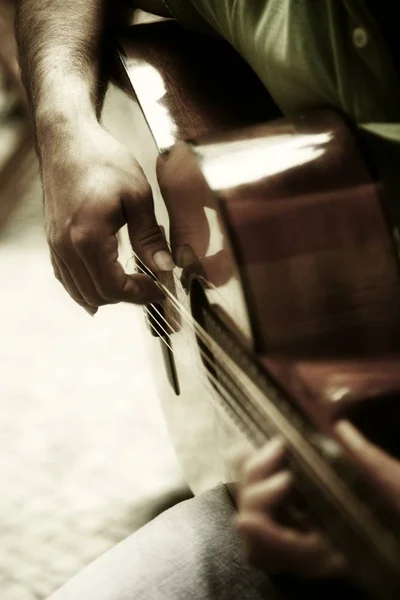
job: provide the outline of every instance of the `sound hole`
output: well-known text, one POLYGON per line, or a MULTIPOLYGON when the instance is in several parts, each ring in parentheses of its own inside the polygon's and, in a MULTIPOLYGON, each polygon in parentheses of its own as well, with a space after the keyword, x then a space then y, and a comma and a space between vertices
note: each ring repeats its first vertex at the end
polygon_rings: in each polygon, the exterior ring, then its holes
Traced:
POLYGON ((344 416, 354 424, 363 434, 369 440, 393 456, 400 458, 400 392, 395 392, 375 397, 357 405, 348 410, 344 416))

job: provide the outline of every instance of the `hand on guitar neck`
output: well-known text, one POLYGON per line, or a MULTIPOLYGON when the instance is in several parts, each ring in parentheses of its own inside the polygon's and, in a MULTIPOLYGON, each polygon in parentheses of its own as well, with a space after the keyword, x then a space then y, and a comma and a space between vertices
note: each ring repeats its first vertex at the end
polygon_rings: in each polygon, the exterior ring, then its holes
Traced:
MULTIPOLYGON (((349 573, 345 560, 320 533, 308 527, 300 529, 283 525, 277 517, 277 512, 288 497, 292 489, 293 479, 291 473, 283 465, 286 453, 286 449, 280 438, 275 438, 244 462, 238 498, 238 515, 236 519, 236 527, 241 536, 248 560, 255 566, 271 573, 285 572, 306 578, 319 579, 335 576, 347 577, 349 573)), ((347 421, 340 421, 335 427, 334 434, 344 449, 347 456, 369 480, 375 484, 395 508, 400 509, 400 463, 371 443, 355 428, 347 421)))

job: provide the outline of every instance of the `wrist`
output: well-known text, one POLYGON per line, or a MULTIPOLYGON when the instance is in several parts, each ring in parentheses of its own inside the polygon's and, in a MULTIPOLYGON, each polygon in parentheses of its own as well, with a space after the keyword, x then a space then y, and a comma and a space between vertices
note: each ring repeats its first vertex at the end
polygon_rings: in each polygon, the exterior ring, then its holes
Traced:
POLYGON ((86 146, 86 142, 93 136, 93 128, 99 128, 101 126, 95 117, 78 114, 72 115, 61 112, 54 114, 55 119, 41 121, 36 128, 36 146, 39 159, 42 168, 47 165, 51 167, 51 165, 64 164, 74 162, 79 159, 80 153, 79 149, 86 146))

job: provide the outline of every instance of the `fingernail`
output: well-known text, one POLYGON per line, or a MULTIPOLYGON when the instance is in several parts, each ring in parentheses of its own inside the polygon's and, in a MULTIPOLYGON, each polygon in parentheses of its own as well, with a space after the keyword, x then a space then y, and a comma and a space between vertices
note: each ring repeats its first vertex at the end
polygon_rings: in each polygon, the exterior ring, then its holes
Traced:
POLYGON ((180 268, 188 267, 196 261, 196 256, 191 246, 187 245, 183 245, 177 249, 176 254, 177 262, 180 268))
POLYGON ((175 264, 169 252, 165 250, 160 250, 153 255, 153 259, 156 266, 160 271, 171 271, 175 268, 175 264))

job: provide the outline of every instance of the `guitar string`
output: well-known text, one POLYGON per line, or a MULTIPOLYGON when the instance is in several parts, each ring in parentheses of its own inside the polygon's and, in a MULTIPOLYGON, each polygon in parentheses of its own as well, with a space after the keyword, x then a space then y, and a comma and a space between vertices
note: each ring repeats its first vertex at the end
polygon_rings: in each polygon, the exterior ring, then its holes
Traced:
MULTIPOLYGON (((238 421, 237 417, 235 418, 237 412, 232 406, 232 399, 234 402, 234 397, 229 395, 228 391, 216 377, 209 371, 207 371, 207 378, 215 385, 219 392, 231 409, 230 414, 235 420, 237 424, 246 437, 254 446, 261 445, 266 441, 266 436, 264 431, 259 427, 259 423, 255 418, 250 415, 245 415, 241 414, 241 421, 238 421), (254 434, 259 436, 258 440, 254 440, 254 434), (256 431, 252 430, 250 435, 250 428, 254 427, 256 431), (243 430, 244 426, 248 427, 246 431, 243 430)), ((162 336, 158 336, 161 341, 172 353, 176 358, 177 356, 183 365, 188 366, 188 364, 182 359, 181 354, 175 351, 171 347, 162 336)), ((200 355, 204 360, 210 364, 211 368, 215 366, 212 360, 199 348, 200 355)), ((208 398, 210 391, 200 380, 200 378, 197 378, 197 382, 202 390, 206 392, 208 398)), ((224 371, 224 375, 229 379, 230 383, 238 389, 239 393, 240 392, 235 383, 230 377, 228 373, 224 371)), ((158 329, 147 320, 150 328, 158 333, 158 329)), ((209 401, 213 407, 215 405, 209 400, 209 401)), ((225 407, 226 403, 221 406, 225 407)))
MULTIPOLYGON (((246 423, 248 429, 243 431, 243 423, 244 419, 242 413, 239 418, 242 420, 234 419, 247 439, 254 447, 261 446, 265 441, 265 434, 259 426, 259 423, 254 418, 250 417, 249 420, 255 429, 250 434, 249 423, 246 423), (259 434, 260 438, 256 442, 255 435, 259 434)), ((218 391, 229 405, 230 398, 227 394, 226 388, 208 371, 207 375, 216 387, 218 391)), ((179 357, 183 364, 188 365, 181 358, 176 351, 175 352, 162 336, 159 336, 162 342, 167 346, 174 356, 179 356, 179 357)), ((209 390, 198 380, 201 389, 203 389, 209 396, 209 390)), ((200 354, 207 360, 210 361, 209 357, 202 352, 199 347, 200 354)), ((149 326, 157 333, 157 329, 148 321, 149 326)), ((290 504, 287 509, 289 511, 289 515, 293 514, 290 504)), ((226 403, 221 403, 224 407, 226 411, 226 403)), ((297 512, 293 513, 296 519, 297 512)), ((236 416, 234 409, 233 410, 234 416, 236 416)), ((326 529, 324 533, 328 533, 326 529)), ((334 543, 333 539, 330 540, 334 543)), ((231 417, 233 416, 231 412, 231 417)))
MULTIPOLYGON (((255 415, 250 415, 242 410, 239 417, 236 410, 231 406, 231 402, 236 400, 221 383, 211 372, 207 371, 207 376, 214 385, 225 402, 219 402, 219 405, 226 410, 226 403, 231 408, 230 415, 234 418, 236 423, 249 442, 255 447, 260 447, 265 443, 268 438, 265 432, 260 426, 261 421, 257 421, 255 415), (243 426, 248 426, 244 430, 243 426), (256 435, 258 439, 254 439, 256 435)), ((211 365, 211 368, 215 368, 215 364, 208 355, 203 352, 200 347, 198 347, 201 357, 211 365)), ((178 356, 184 365, 185 363, 177 353, 166 341, 162 336, 159 336, 162 342, 167 346, 174 356, 178 356)), ((153 304, 153 309, 157 312, 170 328, 172 332, 176 332, 166 320, 164 317, 153 304)), ((223 370, 224 374, 228 377, 229 382, 238 389, 237 385, 230 375, 223 370)), ((202 382, 198 379, 200 386, 206 393, 209 397, 209 391, 202 382)), ((371 540, 377 539, 373 532, 365 532, 371 540)), ((348 508, 349 505, 343 504, 343 501, 338 501, 342 508, 348 508)), ((157 329, 148 320, 149 326, 157 333, 157 329)), ((349 513, 340 511, 342 516, 346 516, 351 518, 349 513)), ((158 321, 154 319, 165 333, 168 334, 158 321)), ((335 535, 332 539, 333 544, 338 542, 335 535)), ((354 558, 348 555, 352 563, 354 558)), ((216 397, 213 393, 212 396, 216 402, 216 397)), ((258 415, 261 420, 263 415, 258 415)), ((365 523, 363 519, 361 525, 365 523)), ((325 533, 328 533, 325 529, 325 533)))
MULTIPOLYGON (((286 440, 302 461, 313 475, 331 491, 340 489, 339 496, 335 493, 335 497, 341 507, 341 512, 350 516, 353 523, 358 522, 371 542, 376 542, 375 528, 371 521, 371 514, 365 513, 364 508, 357 501, 358 509, 353 503, 354 497, 350 490, 344 487, 339 477, 333 472, 324 476, 325 465, 320 463, 321 457, 315 451, 313 457, 308 455, 309 449, 303 446, 301 435, 290 423, 285 432, 285 427, 279 426, 277 423, 283 415, 279 415, 279 410, 269 402, 270 407, 264 406, 265 411, 270 419, 281 434, 283 433, 286 440), (271 413, 271 406, 278 411, 274 417, 271 413), (369 526, 365 528, 367 522, 369 526)), ((145 266, 141 271, 146 274, 151 273, 157 286, 169 299, 174 306, 180 310, 180 314, 192 325, 205 345, 215 356, 216 350, 230 371, 232 363, 237 371, 237 365, 194 319, 183 305, 157 277, 151 271, 135 253, 136 258, 145 266)), ((216 386, 219 388, 219 381, 216 386)))
MULTIPOLYGON (((167 296, 173 306, 179 311, 181 315, 195 330, 200 339, 217 360, 220 368, 224 367, 223 371, 230 381, 231 380, 240 393, 246 396, 246 385, 243 380, 247 377, 242 370, 238 369, 238 365, 192 316, 184 306, 183 304, 179 302, 166 286, 159 281, 156 276, 134 252, 138 261, 143 264, 144 268, 137 265, 144 274, 151 273, 159 287, 167 296), (238 372, 242 380, 239 382, 238 372), (238 382, 241 384, 239 387, 238 382)), ((274 423, 276 430, 283 434, 287 441, 294 447, 298 446, 299 441, 293 440, 293 436, 296 438, 299 434, 291 424, 280 414, 279 409, 270 402, 270 408, 265 405, 261 412, 259 406, 252 401, 252 407, 253 411, 263 418, 263 410, 266 412, 270 420, 274 423), (275 413, 275 418, 271 413, 271 408, 275 413)), ((258 393, 263 393, 255 383, 258 393)), ((247 400, 250 401, 250 397, 247 394, 247 400)), ((210 362, 208 356, 205 361, 210 362)), ((152 305, 157 312, 159 311, 152 305)), ((216 363, 212 363, 214 367, 216 363)))
MULTIPOLYGON (((147 275, 151 274, 155 281, 162 283, 157 278, 153 272, 148 268, 136 253, 132 250, 133 254, 131 258, 126 262, 126 267, 131 260, 135 258, 141 262, 145 266, 145 270, 141 269, 143 274, 147 275)), ((211 288, 216 294, 222 298, 221 293, 217 286, 208 280, 207 281, 207 286, 211 288)), ((173 276, 174 280, 181 286, 181 281, 180 277, 176 274, 175 270, 168 272, 168 273, 173 276)), ((226 298, 224 298, 224 299, 226 303, 226 298)), ((138 267, 137 263, 135 266, 138 267)))
MULTIPOLYGON (((169 300, 180 313, 183 318, 193 327, 201 340, 211 353, 215 353, 217 351, 220 355, 218 358, 223 361, 230 371, 234 373, 237 369, 237 365, 226 353, 223 349, 189 313, 182 303, 179 302, 166 286, 163 285, 152 272, 137 255, 135 255, 140 262, 144 265, 144 269, 137 264, 143 274, 147 274, 150 272, 155 279, 156 285, 167 295, 169 300)), ((159 314, 160 314, 154 304, 149 304, 159 314)), ((161 318, 165 320, 165 316, 161 318)), ((155 318, 155 322, 159 323, 155 318)), ((176 321, 175 324, 179 324, 176 321)))
POLYGON ((236 364, 223 349, 193 317, 185 307, 163 283, 156 277, 155 273, 150 270, 135 252, 133 252, 135 257, 143 266, 142 268, 138 266, 143 274, 151 274, 157 287, 165 294, 174 306, 191 326, 193 326, 200 339, 210 351, 215 353, 215 349, 221 354, 219 358, 225 361, 226 364, 232 366, 234 371, 237 367, 236 364))
MULTIPOLYGON (((167 326, 170 329, 171 333, 167 332, 163 326, 160 321, 159 321, 153 317, 147 319, 148 323, 156 333, 158 332, 157 328, 150 323, 152 319, 157 325, 168 337, 173 333, 177 333, 179 331, 174 329, 172 325, 158 309, 156 305, 152 304, 152 309, 158 314, 161 319, 167 326)), ((202 359, 209 365, 211 369, 215 369, 215 363, 209 355, 203 351, 199 345, 196 346, 202 359)), ((222 368, 223 373, 230 381, 240 394, 244 392, 232 378, 227 371, 222 368)), ((175 350, 166 342, 162 336, 160 336, 171 352, 174 356, 178 357, 185 366, 189 365, 182 359, 180 354, 175 350)), ((174 321, 174 325, 179 325, 178 321, 174 321)), ((208 375, 212 376, 212 373, 207 372, 208 375)), ((204 386, 203 387, 204 390, 208 391, 204 386)))
MULTIPOLYGON (((167 296, 173 306, 179 311, 181 315, 194 329, 199 338, 218 361, 219 366, 224 366, 224 371, 232 379, 238 381, 238 371, 242 378, 241 382, 241 388, 236 382, 235 385, 244 395, 248 386, 244 381, 246 374, 239 369, 237 364, 226 352, 206 331, 192 316, 184 306, 156 276, 134 252, 135 257, 144 266, 136 265, 145 274, 151 273, 159 287, 167 296)), ((299 434, 291 423, 286 424, 286 419, 280 414, 274 416, 270 414, 272 409, 265 404, 262 409, 273 423, 278 431, 283 434, 292 447, 297 447, 300 440, 295 441, 299 434)), ((252 409, 259 412, 258 406, 252 402, 252 409)), ((279 413, 279 409, 269 400, 269 404, 279 413)), ((253 384, 257 389, 257 391, 263 394, 262 391, 253 380, 253 384)), ((151 306, 160 314, 156 307, 152 304, 151 306)))
MULTIPOLYGON (((258 430, 257 433, 261 436, 259 443, 265 442, 267 437, 263 429, 259 427, 259 422, 256 417, 262 420, 262 415, 257 407, 253 407, 256 414, 254 416, 247 414, 243 415, 244 407, 240 406, 242 414, 242 419, 247 421, 246 425, 249 427, 249 422, 258 430)), ((207 375, 229 404, 232 410, 231 401, 235 402, 234 396, 228 397, 228 391, 222 385, 220 381, 207 369, 207 375)), ((245 394, 244 390, 240 388, 233 375, 219 363, 219 370, 224 376, 237 394, 245 394)), ((159 333, 156 327, 152 325, 151 320, 156 323, 159 328, 169 337, 170 335, 160 321, 153 317, 147 317, 147 321, 152 330, 159 333)), ((171 324, 159 310, 155 304, 149 304, 171 331, 171 333, 178 333, 171 324)), ((197 346, 200 356, 210 367, 210 369, 215 370, 215 363, 209 355, 202 350, 200 346, 197 346)), ((185 366, 189 366, 163 337, 159 336, 164 344, 168 347, 173 356, 177 357, 185 366)), ((198 378, 201 387, 208 395, 210 390, 205 387, 198 378)), ((143 274, 146 274, 143 268, 137 265, 143 274)), ((174 319, 174 325, 179 326, 178 322, 174 319)), ((245 434, 249 437, 248 432, 245 434)), ((211 352, 212 348, 208 348, 211 352)), ((241 425, 239 421, 237 425, 241 425)))
MULTIPOLYGON (((196 346, 202 359, 209 365, 211 369, 215 369, 215 363, 209 355, 202 350, 200 346, 196 346)), ((187 362, 182 359, 182 353, 179 353, 170 346, 162 336, 159 336, 174 356, 178 358, 185 366, 189 366, 187 362)), ((220 367, 224 375, 239 393, 243 393, 243 392, 232 378, 227 371, 220 367)), ((152 305, 153 310, 158 313, 160 317, 170 329, 172 334, 177 332, 157 308, 155 305, 152 305)), ((152 318, 166 335, 169 337, 170 335, 161 324, 160 322, 153 318, 152 318)), ((215 378, 211 372, 207 371, 207 376, 208 374, 215 384, 221 385, 219 381, 215 378)), ((147 317, 147 321, 152 330, 158 333, 157 329, 147 317)), ((204 385, 200 383, 201 387, 207 392, 210 392, 204 385)), ((175 324, 179 324, 176 321, 175 324)))
MULTIPOLYGON (((238 384, 238 372, 243 376, 242 372, 221 346, 212 339, 209 335, 188 312, 184 306, 175 297, 160 281, 163 291, 167 293, 170 301, 176 308, 180 310, 180 313, 191 326, 193 326, 198 336, 207 348, 218 360, 218 364, 227 378, 232 382, 234 386, 241 394, 246 395, 246 385, 242 382, 240 387, 238 384)), ((279 415, 278 421, 282 421, 280 426, 273 417, 269 414, 270 419, 274 422, 277 430, 284 434, 285 426, 285 420, 279 415)), ((151 272, 139 257, 136 258, 144 265, 144 269, 138 265, 137 266, 141 269, 142 273, 151 272)), ((263 416, 258 406, 253 404, 253 411, 259 415, 259 419, 263 416)), ((205 360, 215 368, 215 364, 206 354, 202 353, 205 360)), ((287 440, 293 442, 287 432, 285 436, 287 440)), ((160 314, 154 304, 152 306, 157 313, 160 314)), ((161 326, 159 322, 155 319, 156 322, 161 326)), ((151 274, 157 279, 153 273, 151 274)), ((164 321, 166 317, 162 317, 164 321)))
MULTIPOLYGON (((226 352, 191 315, 181 302, 179 302, 166 286, 159 281, 156 276, 134 252, 135 257, 143 266, 137 265, 141 272, 145 274, 151 273, 159 287, 167 296, 173 306, 179 311, 181 316, 193 327, 199 338, 210 352, 213 354, 218 361, 218 365, 233 383, 240 393, 246 396, 246 389, 248 387, 244 381, 246 374, 239 369, 237 364, 226 352), (237 377, 239 372, 241 380, 237 377)), ((287 441, 294 447, 298 446, 299 440, 293 440, 293 436, 298 437, 298 433, 291 423, 287 424, 286 419, 279 413, 279 409, 270 402, 269 403, 277 412, 275 419, 271 413, 271 408, 266 405, 260 410, 256 403, 252 402, 252 409, 258 413, 262 419, 262 412, 265 411, 270 420, 274 423, 276 430, 283 434, 287 441)), ((165 321, 165 317, 161 315, 155 305, 151 304, 153 308, 165 321)), ((263 393, 256 383, 255 385, 259 393, 263 393)), ((205 360, 211 364, 209 357, 205 356, 205 360)), ((157 319, 153 319, 160 325, 157 319)), ((251 398, 247 396, 248 402, 251 398)), ((211 365, 215 367, 215 363, 211 365)))
MULTIPOLYGON (((171 333, 175 333, 178 332, 158 309, 156 305, 150 302, 149 306, 151 306, 153 311, 155 311, 171 331, 169 334, 161 323, 161 322, 153 317, 146 319, 148 324, 155 333, 159 333, 157 328, 150 321, 154 321, 161 330, 169 337, 171 333)), ((180 361, 186 366, 188 366, 187 362, 182 359, 182 358, 162 336, 158 336, 174 356, 179 358, 180 361)), ((202 359, 203 359, 209 364, 211 368, 215 367, 215 364, 209 356, 198 346, 198 350, 202 359)), ((231 379, 228 372, 224 371, 225 376, 228 377, 240 393, 240 389, 237 385, 234 380, 231 379)), ((208 372, 214 384, 221 386, 220 382, 209 372, 208 372)), ((137 266, 143 274, 147 274, 143 268, 138 264, 137 266)), ((201 386, 208 394, 209 390, 204 385, 200 383, 201 386)), ((173 325, 179 325, 179 323, 175 320, 173 325)))
MULTIPOLYGON (((148 324, 154 332, 159 333, 158 329, 151 323, 152 319, 168 338, 170 335, 159 321, 153 317, 146 319, 148 324)), ((161 340, 168 348, 174 356, 178 358, 186 367, 188 363, 182 359, 182 354, 173 349, 171 345, 162 336, 158 336, 161 340)), ((200 346, 196 346, 202 359, 209 365, 211 369, 215 368, 215 362, 202 350, 200 346)), ((160 317, 170 329, 172 334, 178 331, 174 329, 171 324, 157 308, 155 304, 151 304, 152 308, 160 317)), ((222 369, 224 374, 230 381, 232 385, 236 388, 239 393, 243 393, 235 381, 231 377, 228 372, 222 369)), ((209 375, 215 385, 216 384, 220 388, 221 384, 214 376, 211 372, 207 371, 207 375, 209 375)), ((199 382, 202 388, 208 393, 210 391, 200 382, 199 382)), ((227 399, 226 392, 225 393, 225 399, 227 399)), ((175 320, 175 325, 179 325, 178 324, 175 320)))
MULTIPOLYGON (((158 288, 167 296, 170 301, 191 326, 192 325, 203 342, 207 346, 210 351, 215 351, 215 346, 217 346, 219 350, 225 354, 225 361, 227 357, 231 363, 232 362, 230 358, 201 325, 199 324, 185 307, 157 277, 155 273, 149 268, 132 248, 133 257, 143 265, 142 267, 136 263, 136 267, 140 269, 143 274, 148 275, 150 274, 158 288)), ((181 280, 172 270, 172 275, 181 286, 181 280)), ((218 290, 214 285, 210 286, 220 295, 218 290)), ((154 303, 149 305, 154 307, 154 303)))

